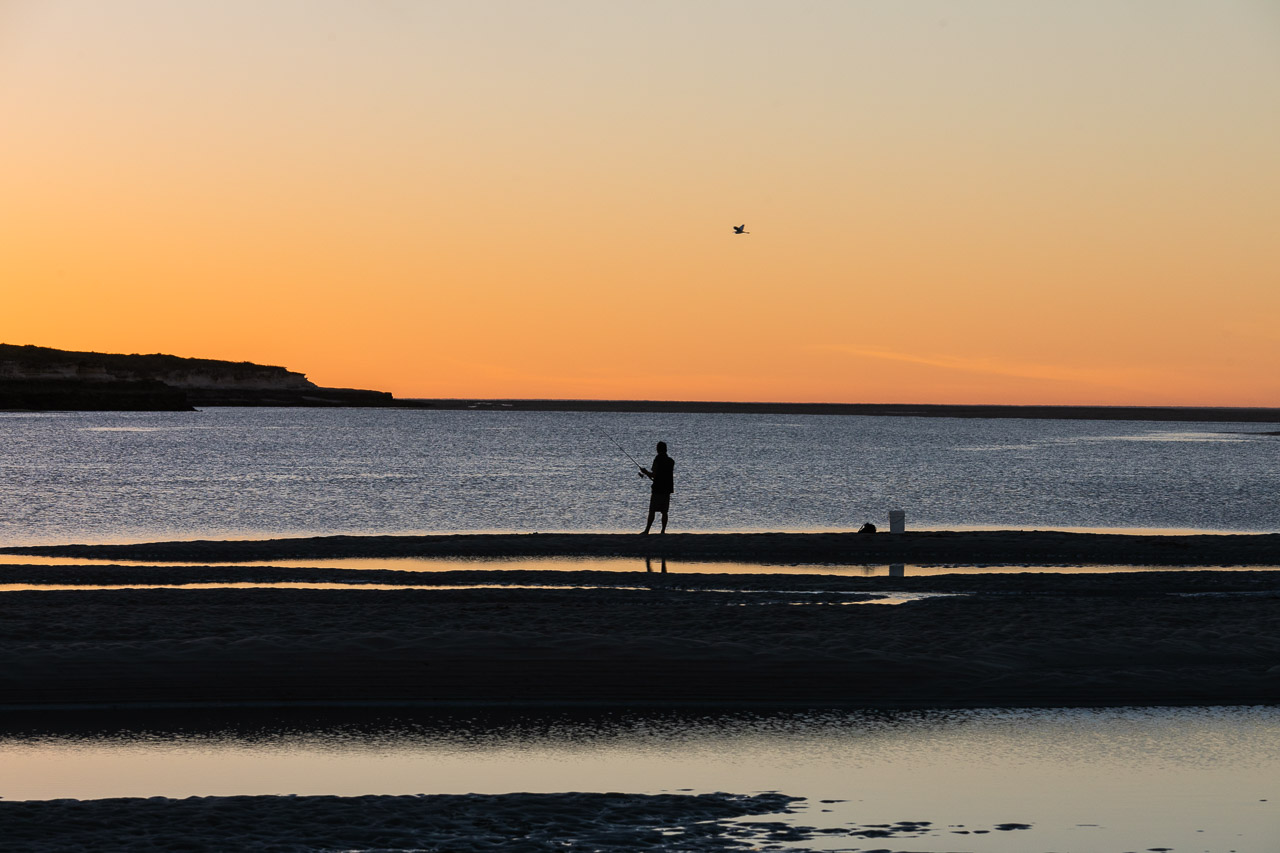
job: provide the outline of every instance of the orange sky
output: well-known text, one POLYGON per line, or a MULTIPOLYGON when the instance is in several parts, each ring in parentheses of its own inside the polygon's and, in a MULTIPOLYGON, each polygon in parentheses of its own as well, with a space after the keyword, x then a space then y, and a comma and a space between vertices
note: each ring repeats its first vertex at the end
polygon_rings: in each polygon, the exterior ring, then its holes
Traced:
POLYGON ((404 396, 548 397, 876 402, 1280 405, 1280 8, 1259 2, 1010 3, 510 2, 0 2, 0 342, 116 352, 156 352, 283 364, 324 385, 380 388, 404 396))

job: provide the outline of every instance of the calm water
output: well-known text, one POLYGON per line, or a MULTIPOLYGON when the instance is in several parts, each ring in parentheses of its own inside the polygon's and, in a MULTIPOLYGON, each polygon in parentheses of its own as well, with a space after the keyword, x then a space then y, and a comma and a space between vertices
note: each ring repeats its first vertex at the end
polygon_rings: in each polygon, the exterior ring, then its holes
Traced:
MULTIPOLYGON (((494 530, 636 530, 640 525, 648 491, 610 435, 647 465, 657 439, 667 440, 678 463, 673 529, 847 529, 901 506, 916 527, 1280 529, 1280 439, 1248 425, 730 415, 215 409, 196 413, 106 413, 0 414, 0 543, 137 541, 176 538, 494 530)), ((225 710, 209 724, 175 727, 174 716, 132 717, 119 729, 68 728, 56 719, 0 715, 0 798, 30 798, 279 793, 328 794, 541 791, 781 791, 810 799, 793 823, 838 828, 910 820, 933 821, 921 838, 808 840, 799 846, 975 851, 1280 850, 1280 710, 1210 709, 875 714, 420 715, 335 722, 332 716, 236 724, 225 710), (1030 824, 1029 830, 958 836, 1003 823, 1030 824)), ((391 568, 456 569, 454 561, 379 561, 391 568)), ((927 568, 859 568, 858 572, 917 574, 927 568)), ((560 568, 620 568, 616 565, 553 561, 560 568)), ((713 570, 690 563, 672 572, 713 570)))
POLYGON ((809 799, 806 810, 787 819, 801 825, 834 828, 930 820, 934 827, 916 838, 858 839, 845 836, 800 843, 805 848, 1013 851, 1136 851, 1154 848, 1221 853, 1280 850, 1280 710, 1269 707, 1159 710, 978 711, 888 714, 829 713, 805 714, 446 714, 373 718, 342 723, 298 717, 229 725, 224 716, 209 726, 174 727, 173 717, 155 717, 155 726, 133 717, 128 728, 67 731, 47 714, 28 726, 15 717, 0 717, 1 796, 8 799, 93 798, 118 796, 615 791, 638 793, 777 790, 809 799), (1029 824, 1028 831, 990 831, 1006 823, 1029 824), (988 830, 988 834, 958 835, 956 829, 988 830))
POLYGON ((1260 435, 1259 425, 886 418, 816 416, 287 409, 212 409, 194 413, 0 413, 0 541, 5 544, 304 534, 503 530, 633 530, 642 525, 648 489, 607 436, 613 436, 646 466, 656 441, 665 438, 678 465, 672 521, 675 530, 771 529, 847 529, 869 519, 883 525, 889 508, 902 507, 914 527, 1098 527, 1275 531, 1280 528, 1280 437, 1260 435))

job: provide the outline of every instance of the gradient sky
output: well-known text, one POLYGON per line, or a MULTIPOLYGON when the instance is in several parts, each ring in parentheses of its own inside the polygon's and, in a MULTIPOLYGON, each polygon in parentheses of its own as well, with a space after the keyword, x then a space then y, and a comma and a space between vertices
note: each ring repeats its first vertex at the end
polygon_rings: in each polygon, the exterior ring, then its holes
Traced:
POLYGON ((371 2, 0 0, 0 342, 115 352, 151 352, 283 364, 324 385, 382 388, 401 396, 1280 406, 1280 4, 1273 1, 1000 2, 371 2))

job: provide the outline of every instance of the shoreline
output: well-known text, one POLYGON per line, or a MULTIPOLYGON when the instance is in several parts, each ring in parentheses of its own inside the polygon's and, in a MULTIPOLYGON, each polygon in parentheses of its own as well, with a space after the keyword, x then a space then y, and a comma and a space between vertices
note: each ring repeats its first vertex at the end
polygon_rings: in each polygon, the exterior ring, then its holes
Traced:
POLYGON ((68 715, 77 719, 58 720, 41 716, 41 721, 56 727, 59 722, 80 723, 86 718, 145 715, 151 713, 216 712, 275 713, 306 712, 385 712, 389 711, 436 712, 544 712, 548 713, 605 712, 684 712, 703 714, 747 712, 764 714, 812 711, 877 712, 1084 710, 1109 710, 1163 708, 1270 708, 1280 705, 1280 700, 1273 698, 1266 701, 1209 701, 1179 700, 1156 703, 1126 702, 1057 702, 1037 704, 928 702, 890 703, 795 700, 785 701, 744 699, 715 701, 697 700, 595 699, 560 700, 533 699, 433 699, 391 700, 373 699, 148 701, 144 702, 115 701, 95 703, 0 704, 0 725, 28 714, 68 715))
POLYGON ((1248 407, 1218 407, 1058 405, 941 404, 776 402, 613 400, 442 398, 404 398, 403 402, 425 409, 542 412, 676 413, 709 414, 779 414, 986 419, 1115 420, 1122 421, 1244 423, 1280 423, 1280 408, 1248 407))
POLYGON ((108 560, 171 562, 240 562, 273 560, 430 557, 437 558, 518 558, 579 557, 662 558, 695 562, 862 565, 881 564, 1039 564, 1186 566, 1280 566, 1280 533, 1200 534, 1118 534, 1042 531, 910 531, 901 534, 817 533, 672 533, 651 535, 596 533, 493 533, 396 536, 321 536, 258 540, 198 540, 109 545, 75 544, 2 547, 0 554, 108 560))

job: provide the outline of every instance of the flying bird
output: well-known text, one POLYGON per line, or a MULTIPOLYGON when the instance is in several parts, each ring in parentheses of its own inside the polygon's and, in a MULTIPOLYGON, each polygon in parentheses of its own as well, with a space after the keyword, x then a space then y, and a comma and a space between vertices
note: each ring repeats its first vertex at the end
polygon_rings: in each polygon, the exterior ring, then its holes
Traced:
POLYGON ((745 232, 745 224, 737 226, 733 226, 733 230, 735 234, 749 234, 750 232, 745 232))

